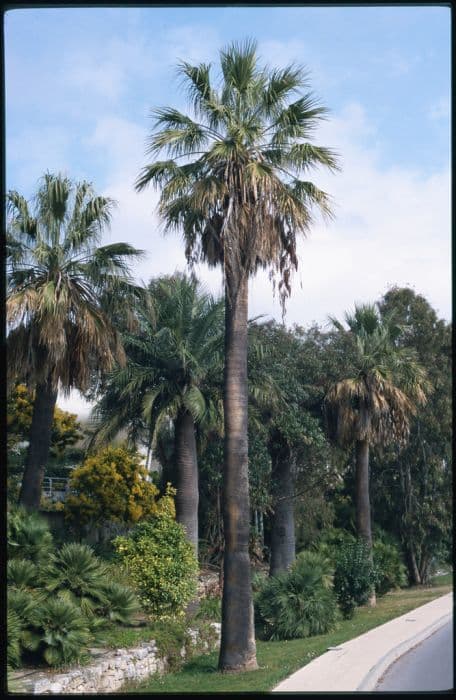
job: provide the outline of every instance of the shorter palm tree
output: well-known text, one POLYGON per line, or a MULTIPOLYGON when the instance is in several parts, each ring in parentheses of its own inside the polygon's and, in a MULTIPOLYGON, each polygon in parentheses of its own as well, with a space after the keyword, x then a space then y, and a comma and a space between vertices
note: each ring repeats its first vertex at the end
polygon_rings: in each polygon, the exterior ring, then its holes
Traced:
MULTIPOLYGON (((369 487, 369 449, 371 445, 395 442, 402 446, 408 440, 411 419, 418 407, 426 402, 426 395, 430 388, 425 371, 418 363, 416 353, 411 349, 398 347, 397 340, 403 329, 395 323, 393 315, 382 317, 376 305, 366 305, 355 306, 355 314, 345 314, 348 330, 335 319, 331 319, 335 327, 347 340, 352 353, 345 377, 332 385, 325 397, 326 418, 330 434, 341 445, 355 445, 356 521, 358 536, 366 541, 372 554, 372 538, 369 487)), ((370 604, 375 605, 375 594, 373 593, 370 604)))
POLYGON ((138 308, 138 327, 134 333, 124 333, 124 342, 127 358, 126 367, 119 367, 110 374, 104 395, 96 406, 94 413, 99 422, 95 442, 105 442, 126 427, 133 442, 145 435, 149 448, 154 444, 162 425, 173 422, 177 478, 176 519, 185 527, 188 538, 198 553, 198 477, 195 424, 213 423, 221 409, 211 388, 211 377, 222 374, 223 330, 224 302, 214 300, 211 295, 205 292, 198 281, 176 273, 172 276, 152 280, 149 285, 151 304, 138 308))
POLYGON ((115 361, 123 362, 124 356, 120 339, 102 302, 116 290, 129 291, 132 287, 128 272, 127 259, 143 254, 124 242, 98 247, 103 230, 109 225, 114 201, 106 197, 96 196, 90 182, 75 183, 63 175, 46 173, 38 189, 33 208, 17 191, 10 191, 7 196, 8 213, 7 240, 8 269, 7 313, 8 331, 8 365, 11 376, 35 387, 35 397, 28 452, 19 500, 27 508, 38 509, 40 501, 42 480, 49 453, 52 421, 59 387, 67 394, 72 388, 87 390, 94 371, 113 367, 115 361))

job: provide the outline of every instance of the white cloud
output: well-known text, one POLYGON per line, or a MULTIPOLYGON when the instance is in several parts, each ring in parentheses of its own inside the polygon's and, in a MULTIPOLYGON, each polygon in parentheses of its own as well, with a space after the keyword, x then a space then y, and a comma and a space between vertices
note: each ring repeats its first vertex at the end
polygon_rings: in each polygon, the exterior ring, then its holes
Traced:
MULTIPOLYGON (((428 175, 404 168, 390 167, 386 169, 379 167, 381 146, 361 104, 352 103, 332 119, 322 125, 316 136, 316 142, 334 147, 340 152, 343 170, 337 174, 315 171, 310 178, 334 198, 336 219, 325 225, 318 217, 307 239, 299 244, 300 262, 288 308, 287 321, 305 324, 315 320, 323 322, 329 313, 341 314, 357 301, 378 299, 391 284, 411 285, 424 294, 443 316, 450 318, 450 196, 448 171, 428 175), (360 144, 371 143, 369 149, 360 144)), ((111 118, 99 122, 91 139, 110 162, 110 178, 104 192, 118 200, 119 206, 114 219, 110 238, 129 241, 138 247, 148 249, 148 258, 136 267, 136 275, 146 281, 153 275, 166 274, 187 267, 179 235, 163 236, 155 210, 159 195, 151 189, 138 194, 132 188, 139 171, 138 163, 144 163, 144 131, 136 125, 122 120, 111 118)), ((265 313, 280 318, 280 304, 272 297, 272 287, 265 272, 251 283, 251 314, 265 313)), ((199 273, 214 293, 221 292, 221 274, 202 265, 199 273)))
MULTIPOLYGON (((342 173, 330 174, 317 170, 309 176, 320 187, 330 193, 335 202, 336 219, 325 225, 318 217, 308 237, 299 244, 299 269, 294 278, 292 295, 287 305, 286 323, 307 325, 314 321, 324 325, 329 314, 342 318, 345 311, 352 309, 355 302, 376 301, 391 285, 410 286, 427 298, 440 316, 451 319, 450 183, 449 170, 427 174, 402 167, 381 167, 381 141, 362 106, 354 102, 321 126, 315 137, 316 143, 333 147, 341 153, 342 173)), ((186 269, 183 245, 178 235, 163 236, 155 210, 159 195, 151 189, 138 194, 132 187, 141 167, 147 160, 144 155, 145 129, 137 124, 109 115, 99 119, 88 140, 100 159, 104 159, 109 176, 102 191, 118 201, 111 231, 105 242, 123 240, 148 251, 147 258, 135 265, 134 273, 137 279, 147 283, 151 277, 186 269)), ((250 284, 249 312, 251 317, 262 314, 281 320, 279 299, 273 297, 271 284, 266 273, 261 273, 250 284)), ((198 268, 199 276, 214 294, 222 294, 221 272, 202 265, 198 268)), ((71 396, 67 407, 73 406, 71 396)))

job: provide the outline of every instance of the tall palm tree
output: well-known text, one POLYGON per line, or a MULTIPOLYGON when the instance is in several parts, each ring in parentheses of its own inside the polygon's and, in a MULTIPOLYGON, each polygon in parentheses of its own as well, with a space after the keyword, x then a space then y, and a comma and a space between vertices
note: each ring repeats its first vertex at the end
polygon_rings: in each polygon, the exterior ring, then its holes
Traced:
POLYGON ((49 453, 53 415, 59 386, 67 394, 73 387, 83 391, 88 387, 91 375, 96 369, 110 369, 116 360, 123 361, 124 355, 118 335, 100 301, 102 295, 119 288, 129 290, 127 259, 142 254, 127 244, 119 243, 97 247, 104 228, 109 225, 114 201, 108 198, 96 196, 89 182, 74 183, 63 175, 46 173, 42 179, 32 207, 17 191, 7 193, 8 219, 7 242, 8 265, 7 316, 9 331, 7 342, 9 371, 13 377, 35 386, 35 398, 28 450, 19 501, 29 509, 38 509, 40 501, 42 480, 49 453))
POLYGON ((124 345, 127 357, 126 367, 118 367, 111 372, 104 394, 93 412, 99 421, 96 439, 99 443, 111 438, 125 427, 133 441, 143 436, 150 448, 164 422, 173 421, 177 477, 176 518, 185 528, 189 539, 198 555, 198 471, 195 432, 195 423, 212 422, 217 412, 217 407, 210 390, 211 376, 222 372, 223 324, 224 302, 215 300, 202 287, 198 281, 176 273, 172 276, 155 279, 148 285, 152 303, 138 307, 138 326, 133 333, 124 333, 124 345))
MULTIPOLYGON (((430 388, 425 371, 418 362, 416 353, 410 348, 399 347, 397 340, 403 330, 394 322, 394 315, 381 316, 376 305, 355 306, 355 313, 345 315, 348 330, 335 319, 331 319, 336 329, 348 340, 352 350, 351 365, 345 378, 333 384, 325 396, 325 406, 330 434, 342 445, 354 445, 355 455, 355 489, 356 523, 358 536, 367 542, 372 555, 372 538, 369 487, 369 449, 371 445, 395 442, 402 446, 407 441, 410 429, 410 419, 416 412, 418 406, 424 404, 430 388)), ((372 592, 370 603, 375 606, 375 592, 372 592)))
POLYGON ((224 496, 225 572, 222 611, 222 633, 219 666, 220 670, 242 670, 257 668, 249 555, 249 507, 247 417, 247 343, 248 279, 260 268, 269 268, 279 279, 278 289, 283 303, 290 292, 290 274, 297 265, 296 241, 298 233, 306 233, 310 227, 312 205, 328 216, 330 209, 327 195, 301 176, 314 166, 336 168, 335 154, 328 149, 313 145, 309 140, 313 129, 326 112, 308 92, 298 97, 296 93, 307 86, 307 76, 302 68, 267 69, 259 65, 255 42, 247 40, 243 43, 234 43, 220 52, 221 75, 218 87, 213 86, 210 65, 181 63, 179 68, 193 108, 193 117, 172 108, 155 109, 156 120, 148 152, 157 159, 162 152, 166 159, 157 160, 144 168, 136 183, 138 191, 151 184, 161 188, 159 211, 167 229, 183 230, 188 262, 200 260, 223 267, 225 289, 225 350, 224 407, 225 430, 223 492, 224 496))

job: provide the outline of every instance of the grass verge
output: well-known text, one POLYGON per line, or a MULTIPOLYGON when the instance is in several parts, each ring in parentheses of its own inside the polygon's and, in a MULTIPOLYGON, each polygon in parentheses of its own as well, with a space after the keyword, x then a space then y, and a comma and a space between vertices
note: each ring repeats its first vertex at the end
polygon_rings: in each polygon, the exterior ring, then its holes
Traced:
POLYGON ((222 674, 217 671, 218 654, 214 653, 197 657, 188 662, 181 670, 161 677, 151 676, 147 681, 123 688, 122 693, 142 693, 153 694, 174 693, 178 694, 229 693, 268 692, 282 680, 326 651, 329 646, 337 646, 428 602, 451 591, 452 577, 448 581, 439 576, 432 587, 415 587, 391 592, 378 599, 376 608, 370 608, 366 606, 357 609, 352 619, 341 621, 333 632, 305 639, 268 642, 257 641, 257 658, 259 670, 236 674, 222 674))

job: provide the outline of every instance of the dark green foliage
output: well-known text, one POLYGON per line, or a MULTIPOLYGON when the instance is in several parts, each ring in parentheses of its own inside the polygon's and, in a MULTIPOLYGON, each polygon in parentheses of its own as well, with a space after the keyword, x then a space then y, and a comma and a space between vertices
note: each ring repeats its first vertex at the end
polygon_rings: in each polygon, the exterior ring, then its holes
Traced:
POLYGON ((38 568, 33 562, 25 559, 10 559, 7 564, 7 584, 12 587, 25 589, 36 588, 39 584, 40 580, 40 576, 38 568))
POLYGON ((43 659, 51 666, 58 666, 75 662, 80 658, 91 638, 91 634, 85 617, 79 608, 69 602, 57 597, 46 600, 37 611, 37 625, 39 632, 43 659))
POLYGON ((79 659, 86 649, 88 643, 100 639, 100 631, 105 628, 107 622, 128 623, 138 608, 138 602, 132 590, 116 579, 90 547, 76 543, 66 544, 54 553, 48 548, 52 542, 45 522, 34 513, 30 514, 19 508, 10 520, 8 545, 15 541, 21 544, 11 549, 15 553, 29 552, 39 563, 26 558, 11 558, 7 565, 8 595, 8 655, 10 666, 17 666, 23 663, 39 663, 43 661, 52 666, 70 663, 79 659))
POLYGON ((39 564, 48 559, 52 551, 53 545, 53 538, 46 520, 35 512, 29 512, 22 507, 16 507, 9 510, 7 523, 8 529, 7 533, 8 545, 7 551, 9 559, 14 558, 28 559, 37 564, 39 564))
POLYGON ((12 610, 8 608, 7 615, 7 662, 8 666, 15 668, 20 665, 21 657, 21 644, 20 640, 22 629, 21 621, 18 615, 12 610))
POLYGON ((38 611, 45 598, 43 594, 21 589, 12 588, 8 590, 7 601, 7 605, 8 613, 14 615, 16 625, 12 629, 13 641, 18 636, 18 640, 21 657, 25 654, 26 656, 31 652, 36 652, 40 644, 40 640, 38 630, 38 611), (20 634, 17 633, 17 626, 20 625, 20 634))
POLYGON ((139 610, 139 603, 134 593, 130 588, 115 581, 105 582, 102 591, 105 600, 97 606, 97 613, 112 622, 127 624, 131 621, 132 615, 139 610))
POLYGON ((394 288, 388 291, 379 306, 384 315, 395 310, 398 321, 408 328, 401 341, 402 346, 416 349, 420 362, 426 367, 433 389, 426 404, 412 422, 410 438, 406 447, 399 452, 392 449, 374 455, 372 480, 374 513, 377 521, 385 529, 399 537, 406 557, 410 581, 415 584, 428 582, 434 566, 452 561, 452 509, 453 505, 452 470, 452 325, 439 317, 424 297, 407 288, 394 288))
POLYGON ((334 590, 336 594, 339 606, 345 618, 351 617, 356 607, 367 602, 371 591, 376 582, 376 575, 370 557, 370 547, 364 540, 360 539, 354 542, 347 542, 342 544, 337 555, 334 576, 334 590))
POLYGON ((379 541, 374 541, 373 550, 373 558, 376 575, 376 593, 380 596, 395 588, 406 586, 407 582, 406 568, 402 560, 398 547, 392 544, 379 541))
POLYGON ((77 543, 70 543, 63 546, 52 558, 50 564, 46 567, 45 574, 47 582, 46 589, 51 593, 59 593, 65 597, 74 604, 79 606, 84 614, 89 615, 94 614, 98 604, 103 604, 107 602, 105 590, 106 579, 103 565, 89 546, 77 543))
POLYGON ((286 639, 301 638, 326 633, 334 627, 338 617, 337 603, 331 587, 332 570, 329 561, 320 554, 313 552, 301 552, 291 570, 265 579, 263 584, 256 578, 255 586, 261 586, 255 597, 256 619, 263 624, 264 634, 267 639, 286 639))
POLYGON ((208 620, 220 622, 221 618, 221 598, 218 596, 209 596, 201 599, 196 616, 197 619, 208 620))

